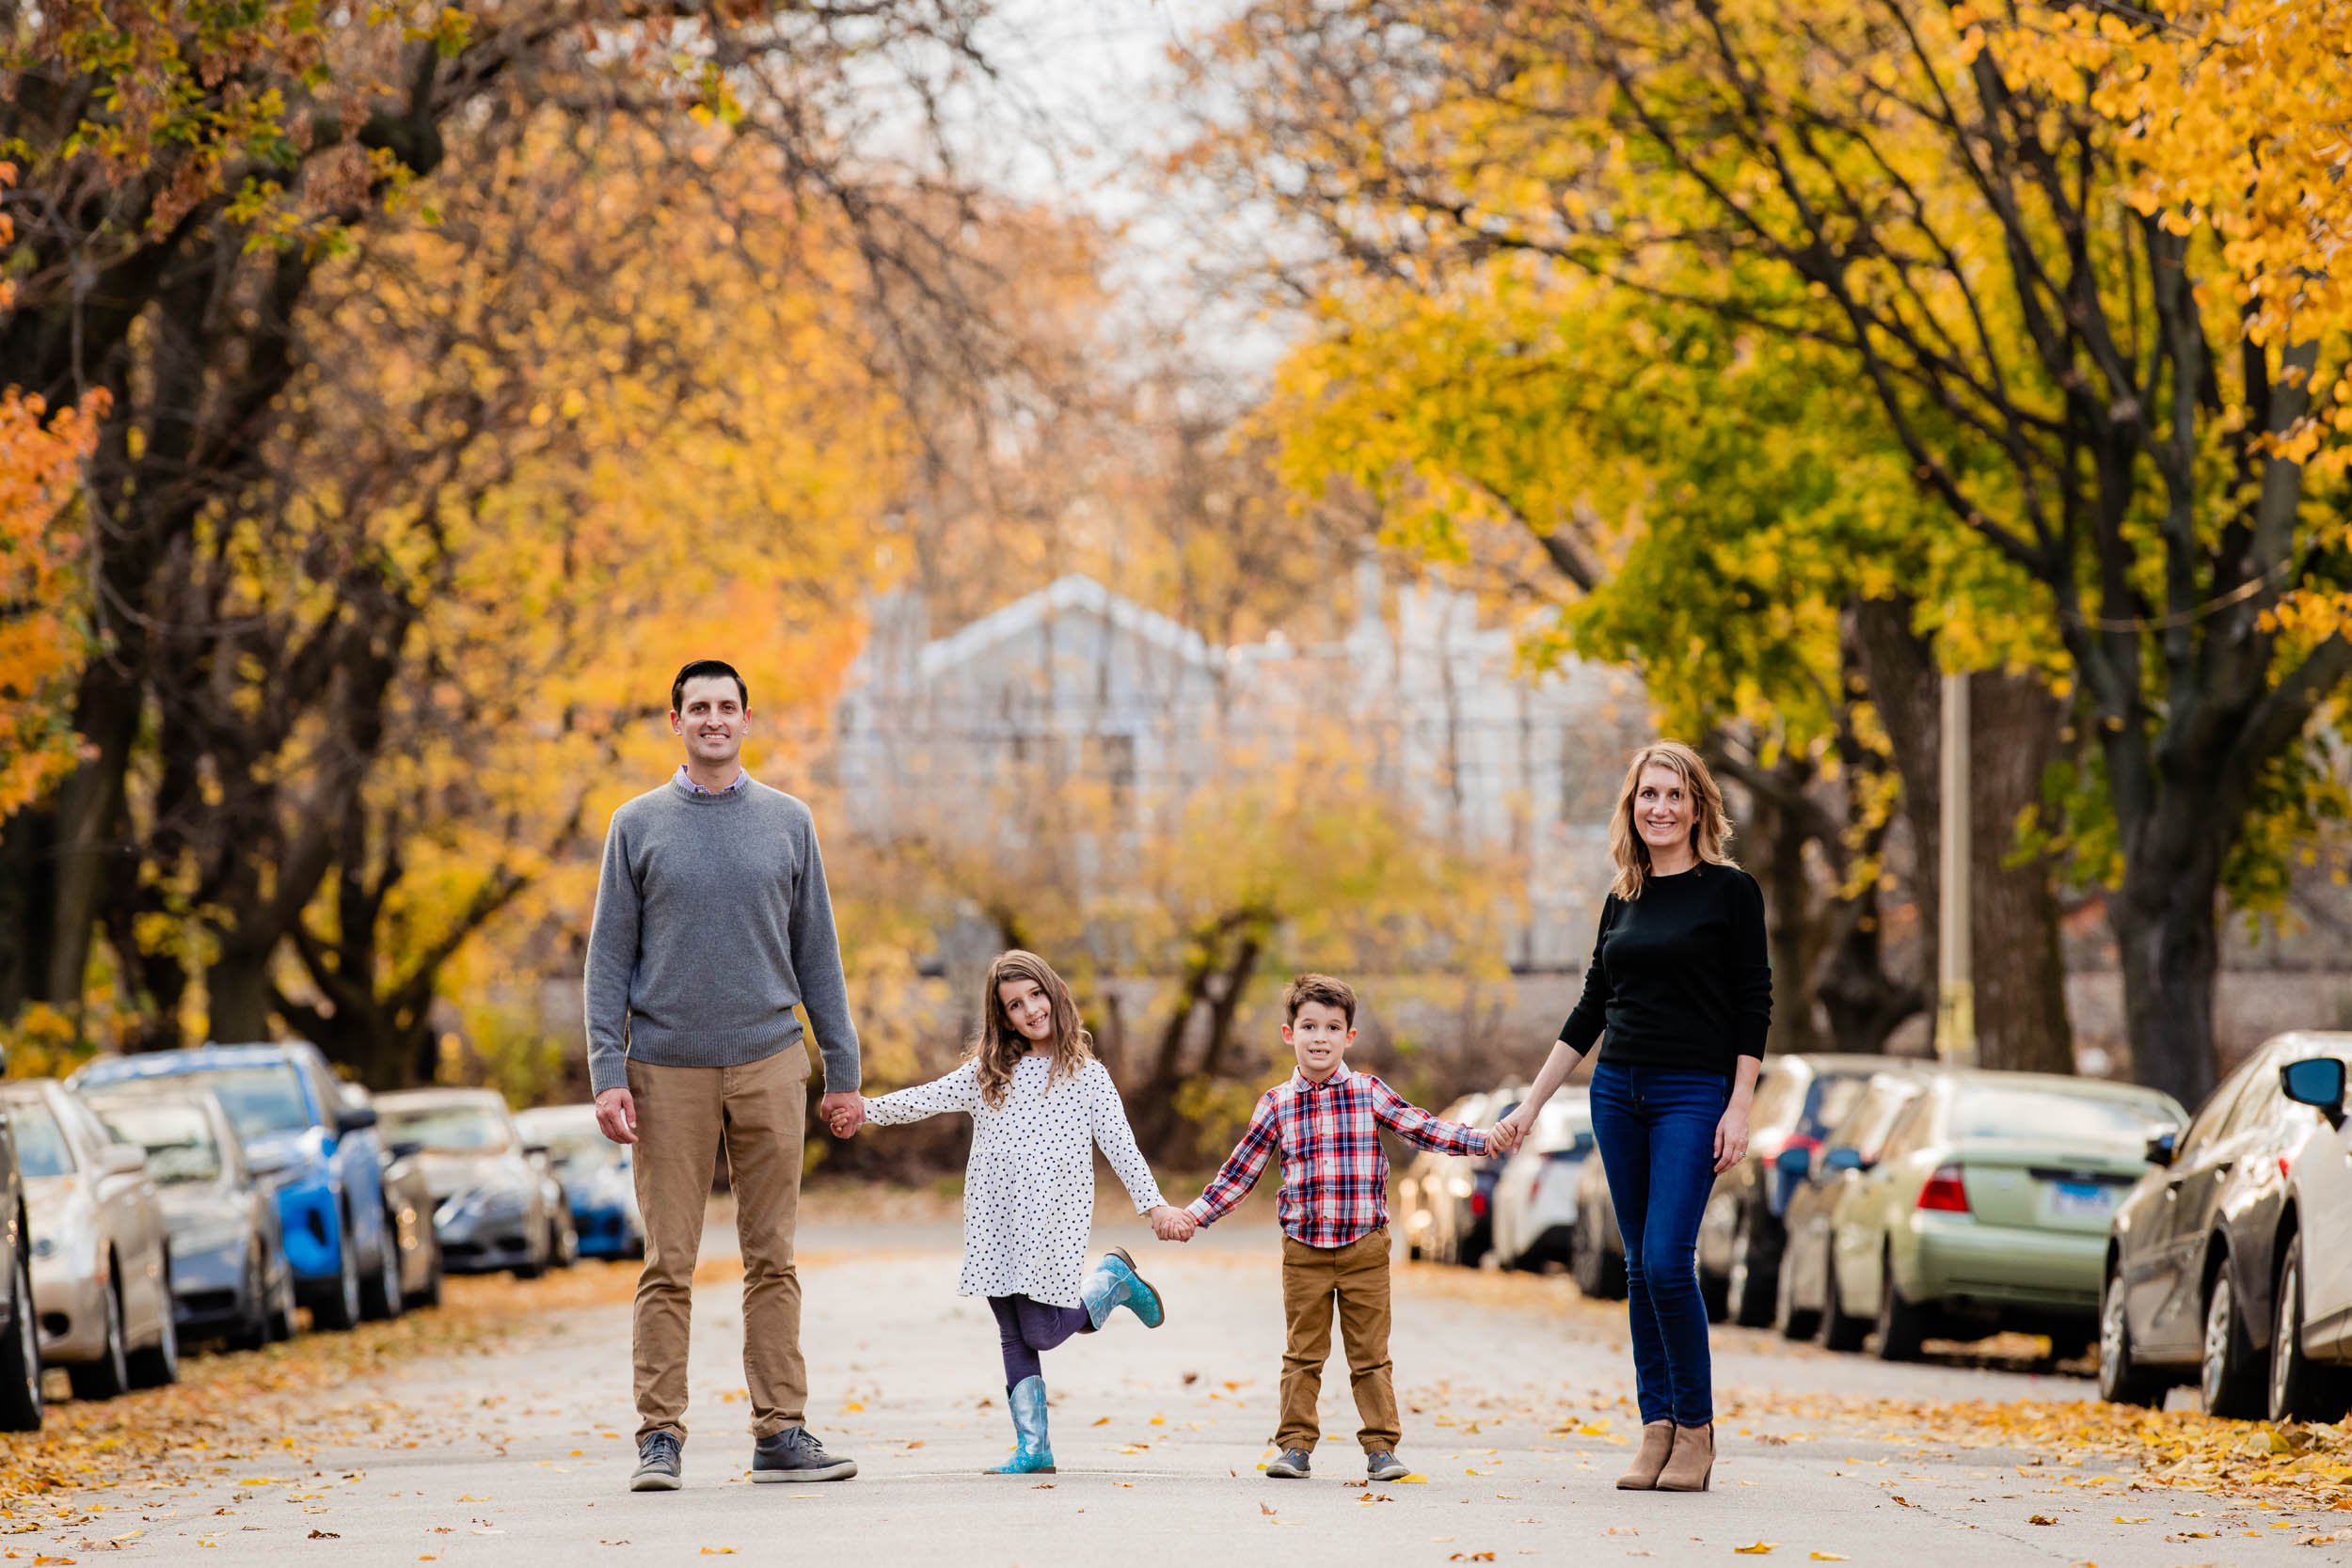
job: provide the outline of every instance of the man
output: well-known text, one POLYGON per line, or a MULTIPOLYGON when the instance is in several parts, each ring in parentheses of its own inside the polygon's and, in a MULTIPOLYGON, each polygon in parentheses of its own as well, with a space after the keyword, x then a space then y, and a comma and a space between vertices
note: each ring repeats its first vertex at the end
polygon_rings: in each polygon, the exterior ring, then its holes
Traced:
POLYGON ((752 781, 739 760, 750 721, 746 682, 723 661, 694 660, 673 682, 670 721, 687 758, 667 784, 619 807, 609 829, 583 979, 588 1054, 599 1128, 616 1142, 638 1146, 632 1164, 647 1243, 633 1315, 634 1395, 641 1418, 632 1491, 675 1490, 680 1485, 692 1280, 715 1153, 724 1144, 744 1262, 744 1354, 756 1481, 834 1481, 856 1474, 855 1461, 831 1456, 805 1426, 806 1370, 799 1346, 801 1297, 792 1251, 802 1166, 808 1075, 795 1005, 804 1007, 824 1062, 823 1117, 853 1131, 862 1119, 859 1054, 813 817, 803 801, 752 781))

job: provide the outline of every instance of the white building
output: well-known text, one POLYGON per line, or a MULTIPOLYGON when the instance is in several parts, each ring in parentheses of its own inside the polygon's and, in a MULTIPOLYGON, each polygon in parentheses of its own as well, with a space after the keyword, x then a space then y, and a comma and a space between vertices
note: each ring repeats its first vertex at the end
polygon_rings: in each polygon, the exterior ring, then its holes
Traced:
POLYGON ((838 709, 837 748, 851 827, 866 835, 1005 833, 1014 819, 986 808, 997 789, 1015 781, 1056 780, 1108 790, 1111 804, 1143 825, 1152 811, 1213 782, 1216 768, 1236 752, 1278 759, 1303 737, 1341 737, 1378 784, 1418 811, 1426 829, 1471 850, 1506 852, 1523 871, 1526 919, 1513 934, 1511 962, 1521 971, 1581 970, 1605 878, 1606 819, 1628 752, 1648 734, 1645 702, 1629 673, 1579 663, 1535 679, 1518 669, 1509 627, 1479 625, 1475 599, 1425 583, 1391 591, 1369 565, 1358 584, 1361 611, 1343 640, 1299 648, 1279 638, 1226 649, 1081 576, 1065 577, 943 638, 930 639, 920 601, 902 594, 877 605, 870 643, 852 670, 838 709))

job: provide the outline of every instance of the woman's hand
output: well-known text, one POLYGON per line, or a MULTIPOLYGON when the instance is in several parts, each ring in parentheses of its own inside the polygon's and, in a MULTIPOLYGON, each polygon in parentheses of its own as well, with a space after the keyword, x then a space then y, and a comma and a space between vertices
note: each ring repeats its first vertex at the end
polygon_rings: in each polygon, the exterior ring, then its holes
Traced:
POLYGON ((1171 1206, 1163 1206, 1150 1211, 1147 1215, 1158 1240, 1182 1243, 1190 1241, 1199 1224, 1186 1211, 1171 1206))
POLYGON ((1525 1115, 1525 1106, 1503 1118, 1489 1132, 1488 1146, 1491 1154, 1506 1156, 1515 1152, 1523 1142, 1530 1130, 1534 1117, 1525 1115))
POLYGON ((1731 1169, 1746 1157, 1749 1146, 1750 1127, 1749 1105, 1742 1100, 1735 1098, 1723 1114, 1716 1130, 1714 1148, 1715 1156, 1713 1169, 1719 1175, 1731 1169))

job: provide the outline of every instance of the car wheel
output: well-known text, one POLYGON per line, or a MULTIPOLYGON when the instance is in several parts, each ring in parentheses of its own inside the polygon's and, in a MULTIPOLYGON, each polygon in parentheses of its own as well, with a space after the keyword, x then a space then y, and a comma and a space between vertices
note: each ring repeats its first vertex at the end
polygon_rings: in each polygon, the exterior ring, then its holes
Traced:
POLYGON ((2284 1243, 2276 1295, 2278 1314, 2272 1342, 2267 1382, 2268 1418, 2276 1423, 2294 1419, 2331 1423, 2343 1419, 2348 1403, 2345 1375, 2337 1368, 2314 1366, 2302 1351, 2303 1315, 2300 1235, 2292 1233, 2284 1243))
POLYGON ((272 1303, 269 1296, 268 1274, 262 1252, 256 1247, 247 1251, 241 1296, 246 1309, 243 1320, 226 1338, 229 1348, 238 1351, 256 1351, 267 1344, 272 1337, 272 1303))
POLYGON ((1703 1305, 1708 1321, 1711 1323, 1724 1323, 1727 1317, 1728 1304, 1728 1286, 1724 1276, 1710 1275, 1703 1266, 1697 1272, 1703 1305))
POLYGON ((1910 1361, 1918 1359, 1926 1334, 1926 1315, 1923 1309, 1904 1297, 1896 1279, 1890 1253, 1883 1260, 1883 1283, 1880 1308, 1876 1323, 1879 1358, 1889 1361, 1910 1361))
POLYGON ((1766 1259, 1761 1254, 1753 1214, 1742 1216, 1734 1236, 1726 1285, 1727 1306, 1731 1321, 1741 1327, 1761 1327, 1774 1322, 1776 1306, 1777 1259, 1766 1259))
POLYGON ((2208 1292, 2200 1371, 2200 1387, 2207 1415, 2246 1418, 2258 1414, 2262 1397, 2259 1367, 2236 1299, 2228 1259, 2225 1254, 2208 1292))
POLYGON ((437 1240, 429 1243, 431 1248, 425 1283, 410 1301, 410 1306, 417 1308, 437 1307, 442 1303, 444 1274, 437 1240))
POLYGON ((126 1391, 130 1380, 118 1286, 111 1283, 103 1292, 105 1318, 105 1339, 101 1358, 94 1362, 68 1366, 69 1381, 75 1400, 107 1401, 126 1391))
POLYGON ((339 1241, 338 1275, 314 1309, 314 1318, 320 1327, 334 1331, 346 1331, 355 1327, 361 1319, 362 1308, 360 1274, 353 1228, 346 1215, 339 1241))
POLYGON ((22 1256, 10 1250, 12 1316, 4 1340, 0 1340, 0 1431, 37 1432, 42 1428, 44 1411, 36 1315, 29 1279, 22 1256))
POLYGON ((1824 1348, 1839 1352, 1854 1352, 1860 1350, 1871 1326, 1870 1320, 1851 1315, 1845 1311, 1835 1253, 1833 1249, 1827 1256, 1824 1285, 1824 1302, 1820 1320, 1820 1339, 1824 1348))
POLYGON ((560 1269, 568 1269, 575 1265, 579 1257, 578 1234, 575 1227, 565 1219, 558 1221, 558 1239, 555 1266, 560 1269))
POLYGON ((2115 1265, 2110 1262, 2105 1279, 2100 1305, 2097 1382, 2101 1398, 2109 1402, 2147 1407, 2160 1406, 2166 1387, 2165 1381, 2135 1361, 2122 1287, 2115 1265))
POLYGON ((130 1386, 140 1388, 167 1386, 177 1383, 180 1371, 180 1346, 173 1292, 167 1269, 164 1280, 165 1306, 162 1314, 162 1327, 156 1342, 126 1356, 130 1386))
POLYGON ((378 1248, 378 1263, 373 1275, 364 1285, 362 1307, 364 1317, 379 1321, 396 1319, 404 1308, 405 1303, 401 1283, 401 1259, 396 1236, 396 1221, 388 1213, 384 1219, 383 1236, 378 1248))
POLYGON ((1784 1338, 1792 1340, 1803 1340, 1811 1337, 1817 1328, 1819 1314, 1800 1309, 1795 1304, 1795 1276, 1785 1252, 1776 1273, 1775 1302, 1773 1323, 1784 1338))
POLYGON ((269 1323, 269 1338, 274 1341, 281 1342, 292 1340, 297 1330, 296 1310, 299 1304, 297 1292, 291 1266, 282 1266, 278 1282, 273 1293, 269 1323))

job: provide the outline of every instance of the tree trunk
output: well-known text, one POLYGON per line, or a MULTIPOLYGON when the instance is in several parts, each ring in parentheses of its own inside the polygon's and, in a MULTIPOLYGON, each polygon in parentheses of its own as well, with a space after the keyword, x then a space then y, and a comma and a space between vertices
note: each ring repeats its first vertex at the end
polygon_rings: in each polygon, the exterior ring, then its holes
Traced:
POLYGON ((270 1037, 271 996, 270 967, 274 946, 258 952, 239 946, 229 946, 205 968, 205 984, 209 1039, 222 1044, 269 1040, 270 1037))
POLYGON ((1787 756, 1773 768, 1768 788, 1749 781, 1745 828, 1737 840, 1741 860, 1762 888, 1766 910, 1768 951, 1772 974, 1773 1006, 1767 1050, 1773 1054, 1826 1050, 1827 1044, 1815 1014, 1822 933, 1818 908, 1820 897, 1804 851, 1813 832, 1804 816, 1777 797, 1782 788, 1803 792, 1811 768, 1787 756))
MULTIPOLYGON (((1972 938, 1979 1060, 1986 1067, 2060 1072, 2074 1071, 2058 926, 2058 906, 2047 864, 2037 857, 2013 865, 2018 818, 2039 800, 2042 772, 2052 757, 2061 716, 2058 702, 2030 675, 1980 673, 1970 677, 1972 938)), ((1914 881, 1922 919, 1922 984, 1931 989, 1938 971, 1941 817, 1941 677, 1927 641, 1915 631, 1910 600, 1865 600, 1855 608, 1857 641, 1868 685, 1902 778, 1903 807, 1916 850, 1914 881)))
POLYGON ((2148 854, 2135 859, 2122 887, 2107 898, 2108 921, 2116 938, 2134 1079, 2170 1094, 2192 1112, 2203 1102, 2218 1078, 2213 1027, 2218 956, 2217 919, 2222 829, 2206 835, 2214 842, 2191 844, 2181 859, 2148 854))

